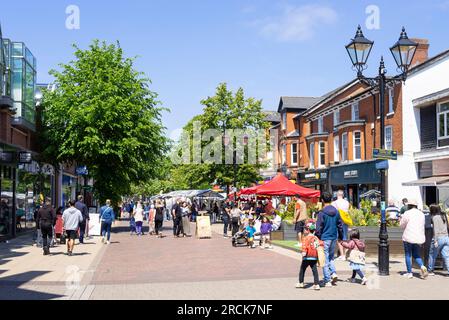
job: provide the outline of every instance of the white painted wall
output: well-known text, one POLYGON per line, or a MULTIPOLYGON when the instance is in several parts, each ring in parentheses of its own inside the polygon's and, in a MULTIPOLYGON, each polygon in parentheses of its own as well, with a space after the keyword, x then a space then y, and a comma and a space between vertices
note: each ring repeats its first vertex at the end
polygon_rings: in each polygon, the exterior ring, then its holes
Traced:
POLYGON ((396 193, 405 193, 407 198, 416 198, 419 202, 421 208, 423 201, 420 187, 402 187, 402 183, 418 179, 416 164, 413 164, 413 153, 421 151, 420 134, 420 114, 419 109, 413 107, 413 100, 449 88, 449 57, 448 57, 416 73, 409 76, 403 87, 402 93, 403 103, 402 113, 403 117, 403 148, 404 152, 403 161, 399 161, 395 164, 390 162, 390 169, 389 173, 391 178, 389 183, 390 189, 396 193), (401 185, 401 188, 395 180, 397 176, 401 185), (415 170, 411 170, 414 165, 415 170))

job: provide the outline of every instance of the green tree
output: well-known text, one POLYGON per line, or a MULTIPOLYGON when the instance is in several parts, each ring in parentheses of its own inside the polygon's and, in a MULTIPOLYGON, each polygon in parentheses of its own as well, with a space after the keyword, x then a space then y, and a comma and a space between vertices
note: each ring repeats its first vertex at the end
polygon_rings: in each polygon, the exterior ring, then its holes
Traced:
MULTIPOLYGON (((261 107, 262 101, 251 98, 245 98, 244 91, 241 87, 234 93, 228 89, 226 83, 222 83, 217 87, 215 95, 201 101, 203 107, 203 113, 195 117, 184 127, 184 131, 189 134, 191 146, 193 143, 193 122, 200 122, 202 134, 206 129, 214 129, 218 130, 224 134, 226 130, 232 129, 251 130, 267 129, 269 124, 264 121, 265 116, 261 107)), ((190 188, 199 189, 209 186, 215 182, 221 185, 229 186, 233 184, 234 176, 233 165, 225 164, 214 164, 202 163, 198 164, 179 165, 175 170, 178 174, 190 188)), ((242 187, 260 179, 259 170, 266 165, 264 163, 250 164, 245 163, 237 166, 237 186, 242 187)), ((210 142, 202 142, 203 147, 210 142)), ((223 148, 223 160, 225 157, 223 148)), ((245 156, 247 159, 247 150, 245 156)))
POLYGON ((149 89, 150 80, 141 73, 135 70, 133 64, 135 59, 125 57, 122 49, 118 43, 109 45, 96 39, 85 51, 75 46, 75 59, 66 64, 60 64, 61 71, 53 70, 49 72, 55 79, 56 90, 44 92, 43 117, 43 150, 45 158, 60 162, 75 163, 88 166, 90 176, 95 180, 94 191, 101 202, 110 197, 113 201, 118 201, 122 195, 130 193, 132 183, 148 179, 155 175, 167 149, 167 140, 164 135, 164 128, 161 122, 161 108, 157 100, 157 94, 149 89))

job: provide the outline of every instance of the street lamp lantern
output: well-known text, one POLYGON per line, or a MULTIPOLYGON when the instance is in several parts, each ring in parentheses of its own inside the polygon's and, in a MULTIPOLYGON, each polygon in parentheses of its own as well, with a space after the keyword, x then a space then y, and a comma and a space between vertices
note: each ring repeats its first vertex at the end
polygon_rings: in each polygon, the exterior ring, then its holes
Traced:
POLYGON ((408 38, 407 34, 403 26, 399 40, 395 44, 390 50, 393 56, 398 67, 403 73, 407 72, 407 71, 410 66, 415 55, 418 44, 408 38))
POLYGON ((359 25, 355 36, 353 40, 345 47, 348 53, 353 65, 356 69, 360 75, 365 68, 366 70, 366 63, 372 49, 374 42, 369 40, 364 36, 360 25, 359 25))

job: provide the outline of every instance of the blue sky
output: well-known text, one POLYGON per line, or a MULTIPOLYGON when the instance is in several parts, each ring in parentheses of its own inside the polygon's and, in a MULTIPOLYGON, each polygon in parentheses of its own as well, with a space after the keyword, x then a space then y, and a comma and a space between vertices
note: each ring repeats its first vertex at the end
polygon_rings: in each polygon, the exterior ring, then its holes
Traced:
POLYGON ((396 68, 388 49, 398 39, 401 27, 406 26, 409 36, 429 39, 431 56, 449 48, 447 33, 449 29, 449 0, 413 1, 398 0, 394 1, 375 0, 319 1, 229 0, 225 1, 205 0, 135 0, 121 1, 49 0, 27 1, 1 1, 0 20, 4 37, 25 42, 38 60, 38 82, 51 82, 48 71, 59 63, 69 61, 73 51, 71 44, 75 43, 84 48, 94 39, 113 41, 118 40, 128 56, 139 56, 135 66, 153 80, 152 89, 158 93, 163 105, 172 110, 162 118, 169 134, 186 123, 192 116, 201 112, 200 100, 214 94, 216 86, 221 82, 227 82, 232 89, 243 87, 247 95, 263 100, 263 108, 275 111, 281 95, 319 96, 352 79, 354 75, 344 47, 354 35, 357 25, 361 24, 367 37, 375 42, 367 74, 376 72, 380 55, 385 54, 388 71, 393 74, 396 68), (66 7, 74 4, 80 8, 80 30, 66 29, 66 7), (366 23, 368 16, 366 10, 369 5, 378 6, 380 15, 380 29, 367 30, 366 23))

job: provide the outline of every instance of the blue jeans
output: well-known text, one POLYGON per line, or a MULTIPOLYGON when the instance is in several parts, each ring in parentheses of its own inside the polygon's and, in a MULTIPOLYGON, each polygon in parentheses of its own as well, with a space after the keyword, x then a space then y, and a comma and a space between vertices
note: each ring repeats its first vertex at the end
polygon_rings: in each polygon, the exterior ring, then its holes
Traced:
POLYGON ((107 233, 107 241, 110 241, 110 237, 112 224, 112 221, 102 221, 101 228, 102 232, 102 235, 103 239, 106 235, 107 233))
POLYGON ((407 270, 407 273, 412 273, 412 257, 416 262, 419 266, 420 268, 424 265, 423 261, 420 256, 420 253, 421 245, 417 244, 413 244, 406 242, 404 242, 405 257, 407 270))
POLYGON ((324 268, 323 269, 324 278, 324 282, 327 283, 331 281, 331 278, 332 274, 336 273, 336 271, 334 263, 334 259, 335 251, 337 243, 337 240, 324 240, 324 251, 326 259, 324 268))
POLYGON ((438 238, 438 247, 434 247, 434 241, 432 241, 432 242, 429 255, 429 265, 428 269, 431 271, 434 271, 434 265, 437 258, 440 252, 441 252, 445 265, 446 268, 449 274, 449 237, 440 237, 442 238, 438 238))

